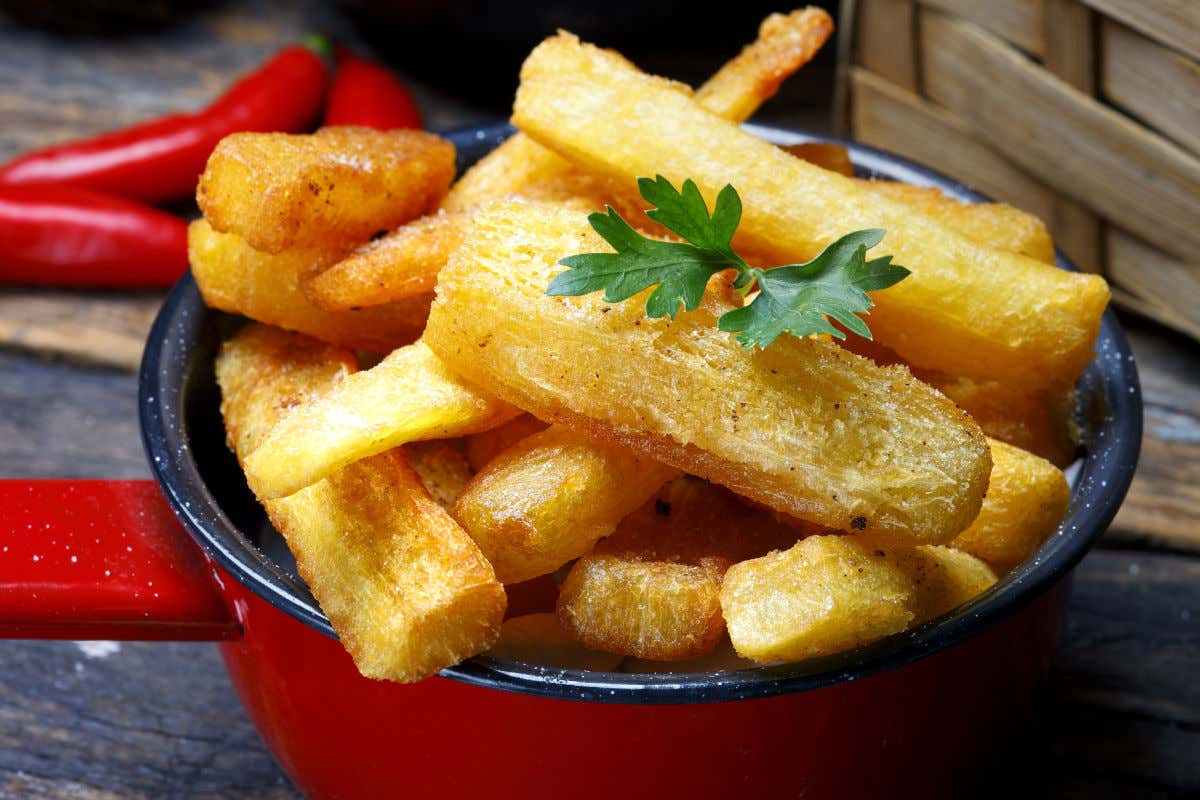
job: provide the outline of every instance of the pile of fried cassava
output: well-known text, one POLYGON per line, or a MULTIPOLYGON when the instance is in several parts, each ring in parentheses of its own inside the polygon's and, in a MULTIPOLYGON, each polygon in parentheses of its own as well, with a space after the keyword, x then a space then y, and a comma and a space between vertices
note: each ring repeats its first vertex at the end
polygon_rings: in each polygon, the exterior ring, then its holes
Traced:
POLYGON ((1071 386, 1089 360, 1109 293, 1102 278, 1057 270, 1045 226, 1027 213, 999 204, 965 205, 930 188, 855 178, 845 149, 820 143, 779 148, 738 127, 826 42, 833 26, 823 10, 806 9, 766 19, 756 40, 698 89, 642 73, 622 57, 560 33, 537 46, 524 65, 512 120, 520 130, 455 181, 455 147, 428 132, 328 128, 311 135, 236 133, 215 149, 197 191, 204 217, 189 230, 192 271, 208 305, 255 320, 223 344, 216 367, 228 437, 249 482, 362 674, 413 682, 477 654, 595 670, 710 670, 803 659, 853 648, 939 617, 977 596, 1035 551, 1065 515, 1069 490, 1060 467, 1074 457, 1068 414, 1071 386), (623 302, 546 294, 565 257, 607 250, 587 215, 610 206, 647 238, 670 239, 671 233, 647 217, 636 179, 654 175, 694 184, 710 203, 727 183, 739 192, 744 212, 732 244, 753 264, 801 263, 850 230, 886 229, 879 246, 912 274, 873 296, 868 321, 875 338, 783 335, 765 348, 745 348, 716 321, 748 301, 724 272, 713 276, 694 310, 649 317, 643 293, 623 302))

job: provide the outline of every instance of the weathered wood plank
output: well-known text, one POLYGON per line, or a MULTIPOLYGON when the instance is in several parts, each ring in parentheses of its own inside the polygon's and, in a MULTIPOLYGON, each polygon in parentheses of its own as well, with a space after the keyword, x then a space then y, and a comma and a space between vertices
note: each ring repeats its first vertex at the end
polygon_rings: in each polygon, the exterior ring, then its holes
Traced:
POLYGON ((854 52, 856 61, 873 72, 886 78, 896 85, 913 92, 917 92, 919 74, 916 51, 915 4, 912 0, 857 0, 854 11, 855 41, 854 52))
POLYGON ((1106 242, 1109 272, 1114 279, 1132 291, 1147 303, 1152 315, 1158 317, 1160 321, 1200 341, 1200 262, 1187 264, 1143 242, 1133 235, 1111 224, 1107 231, 1106 242), (1179 313, 1161 313, 1174 308, 1185 309, 1179 313))
POLYGON ((133 375, 33 361, 8 353, 0 353, 0 477, 149 478, 149 471, 141 445, 137 419, 136 379, 133 375))
POLYGON ((1094 43, 1095 22, 1093 12, 1079 0, 1044 0, 1043 23, 1045 49, 1042 58, 1044 66, 1054 74, 1075 88, 1087 94, 1093 94, 1095 90, 1095 75, 1096 57, 1094 43))
POLYGON ((24 800, 35 797, 51 800, 85 800, 183 798, 290 800, 299 796, 277 767, 244 714, 225 675, 215 647, 209 644, 129 643, 2 642, 5 678, 0 684, 0 800, 24 800))
POLYGON ((71 359, 81 363, 102 365, 132 372, 138 369, 146 336, 163 297, 161 293, 119 293, 75 292, 48 289, 0 288, 0 346, 71 359))
POLYGON ((1045 0, 1005 0, 999 3, 992 0, 919 0, 922 6, 938 9, 966 19, 987 29, 1028 52, 1040 56, 1046 51, 1047 43, 1043 21, 1045 0))
POLYGON ((1115 104, 1159 130, 1193 152, 1200 153, 1200 63, 1172 51, 1158 43, 1118 23, 1105 19, 1099 28, 1104 57, 1101 68, 1101 85, 1104 95, 1115 104))
POLYGON ((1145 430, 1139 468, 1130 491, 1107 537, 1113 540, 1200 552, 1200 351, 1182 335, 1171 335, 1123 314, 1123 319, 1135 353, 1145 401, 1145 430))
POLYGON ((1055 78, 991 34, 971 24, 935 12, 924 15, 921 23, 923 85, 928 96, 973 125, 976 134, 1014 161, 1106 218, 1119 220, 1165 251, 1181 256, 1200 250, 1200 178, 1200 161, 1172 143, 1141 128, 1120 114, 1055 78))
POLYGON ((852 93, 852 129, 854 137, 867 144, 889 150, 926 164, 994 198, 1024 209, 1044 220, 1058 244, 1083 270, 1098 271, 1100 266, 1098 237, 1094 217, 1087 209, 1060 195, 1029 175, 976 136, 970 126, 950 113, 860 68, 850 70, 852 93))
POLYGON ((1200 6, 1193 0, 1083 0, 1090 6, 1157 40, 1179 50, 1195 59, 1200 60, 1200 6))

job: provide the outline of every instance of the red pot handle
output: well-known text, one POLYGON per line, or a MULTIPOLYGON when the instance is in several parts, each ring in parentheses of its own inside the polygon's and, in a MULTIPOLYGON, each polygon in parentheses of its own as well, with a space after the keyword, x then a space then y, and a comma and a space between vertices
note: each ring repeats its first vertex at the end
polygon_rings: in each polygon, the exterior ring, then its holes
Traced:
POLYGON ((0 480, 0 638, 166 640, 227 640, 241 637, 241 629, 224 601, 217 572, 171 512, 157 485, 151 481, 74 480, 0 480))

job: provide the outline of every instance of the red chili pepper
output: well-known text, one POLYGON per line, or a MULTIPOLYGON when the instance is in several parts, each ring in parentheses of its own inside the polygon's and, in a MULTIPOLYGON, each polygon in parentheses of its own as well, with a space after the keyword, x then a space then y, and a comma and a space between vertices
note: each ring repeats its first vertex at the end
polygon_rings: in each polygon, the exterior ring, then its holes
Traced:
POLYGON ((281 51, 257 71, 239 80, 211 105, 198 113, 176 114, 91 138, 38 150, 19 157, 0 169, 0 185, 56 184, 78 186, 149 202, 154 202, 191 196, 212 149, 227 134, 243 131, 303 132, 314 121, 324 97, 328 77, 324 62, 311 48, 293 45, 281 51))
POLYGON ((0 283, 119 288, 163 287, 172 285, 188 268, 186 223, 176 216, 130 200, 73 186, 0 186, 0 283))
POLYGON ((360 125, 382 130, 401 128, 423 128, 421 113, 410 92, 394 74, 383 66, 360 57, 347 48, 339 46, 335 52, 337 69, 326 108, 324 125, 360 125))

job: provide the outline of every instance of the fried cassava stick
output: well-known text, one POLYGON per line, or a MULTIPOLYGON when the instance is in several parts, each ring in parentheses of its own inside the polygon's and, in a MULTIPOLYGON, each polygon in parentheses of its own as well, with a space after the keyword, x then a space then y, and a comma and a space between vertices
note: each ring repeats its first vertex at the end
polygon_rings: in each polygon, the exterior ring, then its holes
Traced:
POLYGON ((907 369, 879 367, 824 340, 783 337, 763 352, 746 350, 715 326, 720 302, 712 292, 698 310, 673 320, 645 318, 643 297, 610 306, 598 296, 550 297, 544 292, 562 257, 603 247, 580 213, 529 204, 497 204, 477 216, 474 228, 444 270, 423 341, 455 371, 478 386, 539 417, 581 428, 811 522, 914 544, 948 542, 977 515, 991 464, 986 440, 976 424, 943 396, 913 378, 907 369))
POLYGON ((699 106, 685 87, 640 72, 621 57, 582 43, 567 33, 544 41, 525 62, 512 120, 527 134, 576 163, 633 184, 636 178, 660 174, 677 184, 691 178, 711 204, 720 188, 731 183, 741 195, 745 211, 737 243, 782 262, 807 260, 849 230, 886 228, 887 236, 875 254, 891 254, 914 273, 909 280, 879 295, 869 323, 879 338, 913 364, 958 375, 1003 379, 1035 385, 1068 386, 1092 357, 1092 346, 1110 293, 1102 277, 1060 271, 1027 257, 986 247, 911 209, 849 179, 799 160, 699 106))

